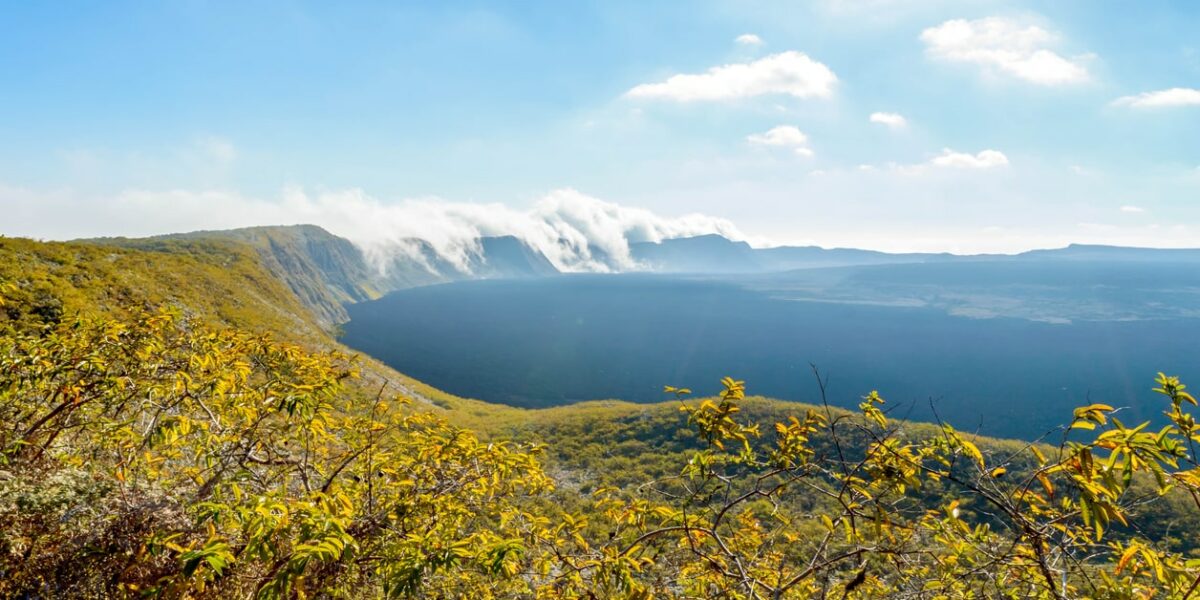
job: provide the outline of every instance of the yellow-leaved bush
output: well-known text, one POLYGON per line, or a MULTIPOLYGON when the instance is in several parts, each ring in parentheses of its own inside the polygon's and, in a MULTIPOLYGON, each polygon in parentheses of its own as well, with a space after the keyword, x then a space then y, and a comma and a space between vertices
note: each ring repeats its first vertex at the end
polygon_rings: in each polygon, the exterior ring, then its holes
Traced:
MULTIPOLYGON (((1200 478, 1195 445, 1200 439, 1187 407, 1196 403, 1177 378, 1159 374, 1155 391, 1170 399, 1169 424, 1154 432, 1145 424, 1130 428, 1111 416, 1113 407, 1099 403, 1079 408, 1063 430, 1095 432, 1087 442, 1064 436, 1057 448, 1033 442, 1016 451, 989 457, 967 436, 942 423, 939 435, 910 436, 904 423, 890 421, 877 391, 865 396, 857 416, 827 408, 775 424, 773 436, 737 419, 744 383, 727 378, 719 398, 681 405, 702 443, 678 476, 651 483, 634 499, 613 490, 601 490, 594 509, 608 525, 609 537, 595 546, 573 543, 588 559, 573 558, 567 576, 579 597, 598 589, 603 597, 778 598, 1193 598, 1200 589, 1200 561, 1166 550, 1160 540, 1143 538, 1131 520, 1164 495, 1181 493, 1200 511, 1200 478)), ((668 387, 666 391, 682 399, 686 391, 668 387)))
POLYGON ((1177 378, 1159 374, 1155 390, 1169 402, 1162 429, 1124 425, 1106 404, 1077 408, 1057 445, 1031 443, 1007 452, 990 451, 946 424, 920 436, 889 416, 884 398, 874 391, 862 398, 859 415, 820 406, 770 425, 744 417, 745 384, 728 377, 716 398, 691 401, 687 389, 669 388, 695 438, 677 475, 629 488, 592 489, 565 508, 539 461, 539 447, 481 439, 382 387, 364 394, 352 359, 337 353, 321 353, 236 330, 211 328, 168 309, 120 319, 64 318, 38 329, 0 329, 0 597, 109 597, 758 598, 1197 598, 1200 564, 1141 533, 1136 521, 1148 506, 1171 496, 1200 504, 1193 398, 1177 378))
POLYGON ((530 449, 484 442, 428 413, 411 409, 403 399, 349 394, 342 380, 354 376, 353 363, 337 353, 309 353, 298 347, 231 330, 210 330, 167 310, 123 322, 82 319, 66 321, 44 331, 4 333, 0 345, 0 597, 118 596, 122 595, 287 597, 320 593, 350 597, 417 593, 451 596, 482 587, 502 595, 525 551, 527 518, 510 500, 540 493, 550 485, 530 449))

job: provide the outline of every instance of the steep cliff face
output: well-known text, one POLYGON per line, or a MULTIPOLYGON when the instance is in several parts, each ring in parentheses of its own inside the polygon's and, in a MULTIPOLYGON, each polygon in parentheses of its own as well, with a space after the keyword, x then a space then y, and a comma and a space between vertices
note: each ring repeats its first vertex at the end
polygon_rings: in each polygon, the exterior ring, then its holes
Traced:
POLYGON ((288 286, 304 305, 309 308, 327 327, 348 320, 343 304, 378 298, 389 289, 376 270, 371 268, 360 249, 346 239, 334 235, 319 227, 310 225, 258 227, 221 231, 203 231, 165 236, 161 239, 226 240, 247 244, 258 252, 265 268, 288 286))
POLYGON ((369 255, 350 241, 313 225, 258 227, 218 231, 201 231, 142 239, 111 238, 95 242, 125 247, 145 249, 166 242, 232 242, 253 248, 258 254, 265 269, 288 286, 302 304, 328 328, 349 320, 344 305, 377 298, 390 291, 465 279, 538 277, 558 274, 557 270, 543 254, 513 236, 481 238, 465 264, 454 263, 441 256, 430 243, 416 239, 400 240, 389 246, 377 248, 369 255))
POLYGON ((488 237, 480 239, 480 254, 476 256, 470 270, 474 277, 483 278, 516 278, 539 277, 557 274, 559 272, 545 255, 529 246, 515 236, 502 236, 500 237, 488 237))
POLYGON ((663 272, 719 273, 756 272, 764 268, 754 249, 744 242, 735 242, 718 235, 704 235, 687 238, 668 239, 658 243, 645 242, 632 244, 630 248, 633 259, 650 270, 663 272))

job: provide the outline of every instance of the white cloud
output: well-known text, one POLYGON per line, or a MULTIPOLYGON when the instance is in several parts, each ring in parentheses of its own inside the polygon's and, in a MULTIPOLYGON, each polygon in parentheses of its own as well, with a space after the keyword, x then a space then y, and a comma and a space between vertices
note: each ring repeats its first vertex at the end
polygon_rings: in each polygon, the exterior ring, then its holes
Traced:
MULTIPOLYGON (((908 175, 917 175, 929 172, 930 169, 981 170, 1007 166, 1009 161, 1006 155, 998 150, 986 149, 975 154, 959 152, 946 148, 939 155, 923 163, 906 165, 894 163, 888 163, 884 166, 889 170, 908 175)), ((859 165, 859 171, 866 171, 863 167, 868 165, 859 165)))
POLYGON ((637 269, 628 248, 631 243, 715 233, 737 241, 748 239, 731 221, 697 213, 668 218, 648 210, 607 202, 567 188, 551 191, 525 211, 498 204, 454 202, 431 198, 386 202, 357 189, 311 194, 299 188, 288 188, 277 198, 259 198, 221 191, 161 190, 129 190, 113 196, 87 197, 67 192, 42 192, 0 185, 0 206, 4 206, 5 218, 0 224, 0 234, 55 239, 122 235, 143 236, 207 229, 220 229, 264 225, 315 224, 355 242, 381 266, 398 253, 413 253, 412 239, 426 240, 442 258, 463 269, 479 250, 477 239, 486 236, 513 235, 544 254, 563 271, 605 271, 637 269))
POLYGON ((1120 207, 1119 211, 1126 213, 1144 213, 1145 209, 1141 207, 1130 205, 1125 205, 1120 207))
POLYGON ((777 126, 762 134, 754 134, 747 137, 747 141, 753 144, 777 146, 799 146, 806 145, 808 140, 807 136, 797 128, 793 126, 777 126))
POLYGON ((814 153, 808 146, 808 136, 795 126, 785 125, 780 125, 760 134, 748 135, 746 139, 749 144, 790 148, 799 156, 811 157, 814 153))
POLYGON ((747 33, 736 37, 735 41, 737 44, 749 46, 761 46, 764 42, 757 34, 747 33))
POLYGON ((907 120, 901 115, 896 113, 880 112, 874 112, 869 117, 870 122, 884 125, 892 129, 903 129, 907 124, 907 120))
POLYGON ((1000 151, 988 149, 975 154, 956 152, 946 147, 942 154, 932 159, 929 164, 935 167, 952 168, 984 169, 1005 166, 1009 164, 1008 158, 1000 151))
POLYGON ((975 64, 995 72, 1018 78, 1031 83, 1043 85, 1059 85, 1080 83, 1089 80, 1088 70, 1079 59, 1068 59, 1048 48, 1058 40, 1058 35, 1035 25, 1024 25, 1016 20, 1000 17, 991 17, 976 20, 954 19, 924 30, 920 36, 930 56, 944 61, 975 64))
POLYGON ((1176 87, 1162 90, 1147 92, 1135 95, 1121 97, 1113 101, 1114 105, 1136 108, 1160 108, 1190 106, 1200 106, 1200 89, 1176 87))
POLYGON ((624 95, 631 98, 674 100, 681 102, 730 100, 772 94, 780 94, 803 98, 831 96, 838 79, 828 67, 800 52, 790 51, 768 56, 751 62, 715 66, 700 74, 676 74, 662 82, 638 85, 624 95))

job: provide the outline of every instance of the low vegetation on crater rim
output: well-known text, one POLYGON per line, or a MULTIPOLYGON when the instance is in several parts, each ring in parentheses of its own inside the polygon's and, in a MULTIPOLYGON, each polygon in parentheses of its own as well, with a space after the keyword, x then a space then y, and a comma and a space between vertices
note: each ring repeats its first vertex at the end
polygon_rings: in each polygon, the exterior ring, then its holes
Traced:
POLYGON ((1000 441, 893 419, 880 393, 866 393, 857 411, 745 397, 745 383, 726 377, 717 396, 692 401, 690 390, 667 387, 668 402, 652 406, 603 401, 541 410, 520 410, 453 398, 342 350, 293 292, 265 268, 257 251, 244 245, 173 241, 142 249, 2 240, 0 272, 0 597, 169 597, 845 598, 1189 598, 1198 590, 1200 509, 1194 400, 1180 380, 1162 373, 1155 382, 1168 425, 1125 424, 1114 406, 1091 403, 1063 416, 1063 429, 1037 442, 1000 441))

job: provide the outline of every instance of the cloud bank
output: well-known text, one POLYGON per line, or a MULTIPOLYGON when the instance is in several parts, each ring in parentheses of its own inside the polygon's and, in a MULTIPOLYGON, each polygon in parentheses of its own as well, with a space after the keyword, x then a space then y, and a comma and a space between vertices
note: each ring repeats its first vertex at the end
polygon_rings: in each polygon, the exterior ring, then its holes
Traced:
POLYGON ((1113 101, 1114 105, 1140 109, 1180 107, 1185 106, 1200 106, 1200 89, 1176 87, 1162 90, 1147 92, 1135 95, 1121 97, 1113 101))
POLYGON ((682 102, 731 100, 766 95, 789 95, 799 98, 830 97, 838 78, 828 67, 800 52, 789 51, 768 56, 751 62, 716 66, 701 74, 676 74, 662 82, 638 85, 626 92, 625 97, 640 99, 658 99, 682 102))
POLYGON ((312 194, 296 187, 287 189, 276 199, 262 199, 230 192, 173 190, 169 191, 129 190, 113 197, 83 198, 67 192, 43 193, 0 186, 0 203, 7 211, 0 233, 47 239, 65 239, 119 235, 135 237, 208 229, 223 229, 267 225, 315 224, 356 243, 380 266, 396 253, 406 253, 421 261, 413 239, 425 240, 441 258, 465 271, 479 250, 479 237, 512 235, 544 254, 561 271, 619 271, 639 268, 629 253, 632 243, 716 233, 740 241, 747 237, 729 220, 701 214, 666 217, 645 209, 629 207, 591 197, 573 189, 553 190, 524 211, 496 203, 469 203, 430 198, 386 202, 355 189, 312 194))
POLYGON ((944 61, 974 64, 987 69, 1035 84, 1050 86, 1082 83, 1088 81, 1090 76, 1085 66, 1078 60, 1068 59, 1048 48, 1059 39, 1056 34, 1034 25, 1024 26, 1016 20, 1000 17, 991 17, 975 20, 954 19, 927 29, 919 37, 925 44, 928 55, 944 61))
POLYGON ((884 125, 892 129, 903 129, 907 124, 906 118, 899 114, 886 112, 875 112, 869 115, 869 122, 884 125))
POLYGON ((1005 166, 1009 164, 1007 156, 999 151, 990 149, 981 151, 976 154, 962 153, 948 148, 943 150, 942 154, 932 159, 929 164, 936 167, 951 168, 984 169, 1005 166))
MULTIPOLYGON (((945 171, 980 171, 1006 167, 1010 164, 1008 157, 1003 152, 992 149, 986 149, 974 154, 967 152, 961 152, 945 147, 940 154, 925 162, 914 164, 902 164, 890 163, 886 165, 888 170, 910 176, 929 174, 936 170, 945 171)), ((875 167, 868 165, 859 165, 858 170, 863 171, 874 171, 875 167)))
POLYGON ((764 133, 748 135, 746 141, 753 145, 782 147, 791 149, 799 156, 811 157, 814 153, 808 146, 808 136, 794 126, 782 125, 773 128, 764 133))
POLYGON ((758 35, 750 33, 740 35, 735 38, 735 42, 738 44, 748 46, 761 46, 764 42, 758 35))

